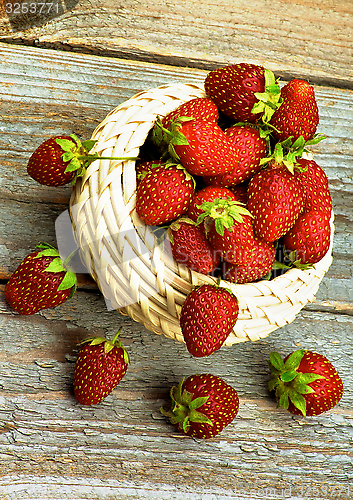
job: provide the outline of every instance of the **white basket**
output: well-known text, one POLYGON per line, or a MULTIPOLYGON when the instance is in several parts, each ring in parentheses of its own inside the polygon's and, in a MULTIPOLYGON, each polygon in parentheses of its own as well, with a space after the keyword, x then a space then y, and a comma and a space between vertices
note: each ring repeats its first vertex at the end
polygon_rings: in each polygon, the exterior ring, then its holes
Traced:
MULTIPOLYGON (((98 160, 90 165, 84 177, 77 182, 70 201, 70 212, 83 261, 111 306, 144 325, 147 329, 170 338, 183 341, 179 320, 182 304, 194 285, 215 282, 215 278, 194 272, 174 261, 162 247, 151 229, 140 220, 135 211, 136 177, 134 161, 98 160)), ((308 302, 312 302, 320 284, 332 261, 332 248, 334 228, 332 215, 330 249, 322 260, 306 271, 294 268, 270 281, 265 280, 248 284, 220 283, 231 289, 239 300, 239 317, 233 330, 226 340, 225 345, 264 338, 271 332, 293 321, 298 313, 308 302)), ((113 110, 95 130, 92 137, 97 141, 94 150, 102 156, 136 157, 158 115, 163 116, 184 102, 197 97, 206 97, 202 86, 191 84, 182 84, 160 87, 139 93, 113 110)))

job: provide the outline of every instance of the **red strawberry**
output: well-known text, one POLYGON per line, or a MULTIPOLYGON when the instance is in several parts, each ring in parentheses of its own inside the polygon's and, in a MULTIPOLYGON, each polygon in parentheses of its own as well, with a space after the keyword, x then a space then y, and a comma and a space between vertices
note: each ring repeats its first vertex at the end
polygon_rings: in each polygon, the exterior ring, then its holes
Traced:
POLYGON ((74 390, 75 396, 80 404, 89 405, 97 404, 110 394, 119 383, 125 375, 128 367, 129 357, 127 352, 118 339, 120 333, 120 329, 111 341, 102 337, 90 338, 83 341, 83 345, 80 350, 75 364, 74 377, 74 390))
POLYGON ((281 356, 274 351, 270 355, 269 367, 273 376, 269 383, 269 389, 276 392, 276 396, 279 402, 279 405, 296 415, 313 416, 318 415, 333 408, 340 400, 343 394, 343 383, 335 368, 325 356, 306 350, 298 350, 288 355, 283 361, 281 356))
POLYGON ((220 256, 215 252, 206 238, 201 228, 195 222, 188 218, 184 217, 180 217, 169 226, 168 231, 169 239, 171 243, 172 254, 176 261, 187 266, 194 271, 205 274, 209 273, 219 265, 220 260, 220 256))
POLYGON ((194 191, 194 181, 190 174, 180 165, 168 164, 154 167, 143 179, 138 185, 136 195, 136 210, 138 215, 147 225, 157 225, 164 224, 176 219, 187 211, 192 199, 194 191))
POLYGON ((301 80, 293 79, 282 88, 281 95, 283 101, 279 108, 275 111, 269 123, 278 130, 273 131, 274 137, 281 142, 291 137, 293 141, 302 136, 306 142, 313 137, 316 131, 319 121, 318 109, 313 88, 308 82, 301 80))
POLYGON ((48 139, 37 148, 31 156, 28 162, 27 171, 30 176, 40 184, 48 186, 61 186, 72 182, 74 183, 78 177, 83 176, 87 167, 98 158, 102 159, 133 160, 137 159, 134 157, 104 157, 100 156, 96 153, 90 154, 89 152, 93 147, 96 141, 90 140, 82 142, 73 133, 69 136, 55 136, 48 139))
POLYGON ((237 149, 219 126, 215 123, 198 120, 188 120, 175 123, 175 128, 174 135, 169 145, 169 151, 172 156, 182 163, 185 168, 193 175, 202 176, 222 174, 230 171, 237 167, 238 163, 238 156, 237 149))
POLYGON ((162 414, 170 418, 171 423, 181 432, 187 435, 195 438, 204 439, 212 438, 218 434, 233 421, 238 412, 239 406, 239 401, 237 391, 220 378, 211 374, 195 374, 182 381, 176 386, 172 387, 171 392, 171 396, 172 404, 171 409, 167 411, 161 408, 162 414))
POLYGON ((212 99, 223 114, 238 121, 253 123, 257 121, 263 116, 265 121, 269 120, 280 101, 280 89, 275 80, 273 73, 260 66, 246 63, 240 63, 223 67, 209 72, 205 80, 205 89, 207 96, 212 99))
POLYGON ((205 211, 200 208, 203 202, 211 202, 217 199, 228 199, 235 200, 235 195, 229 189, 215 186, 207 186, 195 192, 187 213, 188 217, 197 222, 198 217, 205 211))
POLYGON ((310 210, 299 215, 294 225, 284 236, 283 242, 287 252, 295 252, 295 260, 300 260, 300 264, 313 264, 319 262, 329 250, 331 230, 330 225, 330 215, 322 211, 310 210))
POLYGON ((278 240, 283 235, 292 227, 303 208, 304 200, 303 188, 301 184, 293 174, 281 163, 271 162, 267 168, 260 171, 250 180, 248 188, 248 209, 254 217, 253 222, 255 234, 266 241, 271 242, 278 240))
POLYGON ((174 110, 167 114, 165 117, 161 118, 161 123, 164 128, 168 129, 172 122, 181 117, 187 117, 205 121, 216 122, 218 121, 219 114, 218 109, 214 102, 208 98, 194 98, 180 105, 174 110))
POLYGON ((238 266, 234 264, 226 263, 224 278, 225 280, 239 284, 253 282, 265 277, 272 269, 275 259, 276 251, 273 243, 268 243, 258 238, 255 238, 254 243, 254 248, 249 261, 246 265, 238 266))
POLYGON ((201 207, 205 211, 198 217, 198 222, 204 221, 206 236, 212 246, 222 257, 224 261, 240 265, 245 265, 250 260, 254 245, 254 236, 251 213, 237 201, 217 199, 212 202, 204 202, 201 207))
POLYGON ((231 127, 225 130, 225 134, 230 138, 238 150, 238 164, 235 169, 227 173, 207 178, 205 181, 207 185, 211 184, 226 187, 236 185, 248 180, 261 169, 260 160, 266 156, 267 152, 267 144, 265 139, 260 136, 260 132, 256 129, 250 126, 245 126, 244 125, 231 127))
POLYGON ((248 201, 248 193, 247 195, 248 184, 247 182, 243 182, 243 183, 232 186, 229 187, 229 189, 233 194, 235 198, 235 200, 245 205, 247 205, 248 201))
POLYGON ((298 158, 296 168, 296 177, 300 182, 304 189, 304 210, 306 211, 315 210, 320 211, 330 216, 332 209, 332 201, 329 189, 327 176, 322 168, 313 160, 299 159, 298 158), (298 166, 300 170, 298 172, 298 166))
POLYGON ((21 315, 32 315, 43 309, 55 307, 63 303, 75 293, 76 287, 76 275, 72 272, 65 269, 59 255, 58 251, 50 245, 43 243, 39 243, 36 248, 40 249, 28 255, 22 262, 12 275, 5 287, 5 297, 10 306, 21 315))
POLYGON ((194 357, 203 357, 208 356, 221 347, 233 328, 238 318, 239 309, 237 300, 233 293, 229 290, 216 285, 203 284, 199 287, 194 289, 186 298, 181 311, 180 322, 182 333, 188 350, 194 357))

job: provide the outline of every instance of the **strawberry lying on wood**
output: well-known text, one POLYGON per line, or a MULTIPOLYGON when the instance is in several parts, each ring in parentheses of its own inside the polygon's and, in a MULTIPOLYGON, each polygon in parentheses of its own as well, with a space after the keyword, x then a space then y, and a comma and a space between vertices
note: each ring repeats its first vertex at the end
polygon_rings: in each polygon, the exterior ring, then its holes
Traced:
POLYGON ((178 386, 173 386, 170 393, 172 402, 171 407, 168 411, 161 407, 161 413, 170 419, 170 422, 181 432, 189 436, 200 439, 208 439, 217 435, 227 426, 233 421, 239 410, 239 399, 236 390, 219 377, 211 374, 195 374, 186 379, 182 379, 178 386))
POLYGON ((208 356, 217 350, 221 347, 235 325, 239 314, 239 308, 237 299, 231 291, 218 285, 205 284, 194 289, 188 294, 182 307, 180 319, 180 324, 182 332, 188 350, 194 357, 203 357, 208 356))
POLYGON ((118 337, 121 330, 120 328, 112 340, 108 340, 103 337, 90 338, 83 341, 75 364, 74 375, 74 394, 79 403, 86 405, 92 405, 100 402, 113 391, 125 375, 129 364, 129 356, 118 337))
POLYGON ((10 306, 21 315, 32 315, 43 309, 55 307, 61 304, 71 297, 75 294, 77 280, 75 274, 64 267, 64 265, 57 250, 49 244, 43 243, 39 243, 36 247, 38 249, 27 256, 13 273, 5 287, 5 297, 10 306))
POLYGON ((269 390, 275 392, 279 405, 294 414, 298 415, 311 416, 318 415, 333 408, 340 400, 343 394, 343 383, 335 368, 326 357, 308 350, 298 350, 283 358, 278 353, 272 352, 270 356, 269 366, 273 377, 269 383, 269 390))

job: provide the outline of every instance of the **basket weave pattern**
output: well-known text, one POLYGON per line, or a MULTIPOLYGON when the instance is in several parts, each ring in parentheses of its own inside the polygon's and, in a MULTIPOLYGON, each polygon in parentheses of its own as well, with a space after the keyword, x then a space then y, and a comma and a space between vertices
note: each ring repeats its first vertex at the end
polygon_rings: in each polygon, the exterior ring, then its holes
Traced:
MULTIPOLYGON (((136 178, 134 161, 98 160, 90 165, 85 174, 76 184, 70 202, 70 210, 73 226, 83 261, 111 307, 141 323, 149 330, 183 342, 179 320, 182 304, 194 285, 214 282, 215 278, 197 273, 174 261, 161 245, 153 231, 140 220, 135 211, 136 178)), ((310 269, 305 271, 294 268, 272 280, 248 284, 220 283, 231 289, 239 300, 239 317, 234 328, 224 345, 263 338, 273 331, 293 321, 300 310, 309 302, 313 301, 318 288, 332 261, 333 220, 331 223, 331 246, 325 257, 310 269)), ((96 129, 91 137, 97 141, 93 149, 102 156, 136 157, 158 115, 163 116, 187 100, 205 96, 203 87, 191 83, 160 87, 139 93, 113 110, 96 129)))

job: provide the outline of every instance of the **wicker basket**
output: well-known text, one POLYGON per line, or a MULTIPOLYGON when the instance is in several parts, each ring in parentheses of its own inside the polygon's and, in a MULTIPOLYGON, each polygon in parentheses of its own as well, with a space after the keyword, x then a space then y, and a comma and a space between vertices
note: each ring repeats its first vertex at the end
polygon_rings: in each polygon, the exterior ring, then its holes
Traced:
MULTIPOLYGON (((83 261, 111 307, 141 323, 149 330, 183 342, 179 320, 182 305, 193 285, 214 282, 214 278, 191 271, 183 265, 176 263, 160 244, 154 232, 138 218, 135 208, 136 178, 134 161, 98 160, 90 165, 84 177, 77 182, 70 201, 70 210, 73 226, 83 261)), ((221 283, 233 290, 239 301, 239 317, 234 329, 226 340, 225 345, 264 338, 271 332, 293 321, 300 310, 309 302, 313 301, 319 286, 332 261, 333 220, 331 220, 332 229, 330 249, 324 258, 309 270, 292 269, 270 281, 265 280, 250 284, 221 283)), ((191 83, 160 87, 139 93, 113 110, 95 130, 92 137, 97 141, 94 150, 102 156, 136 157, 157 116, 163 116, 182 103, 193 98, 205 96, 203 87, 191 83)))

